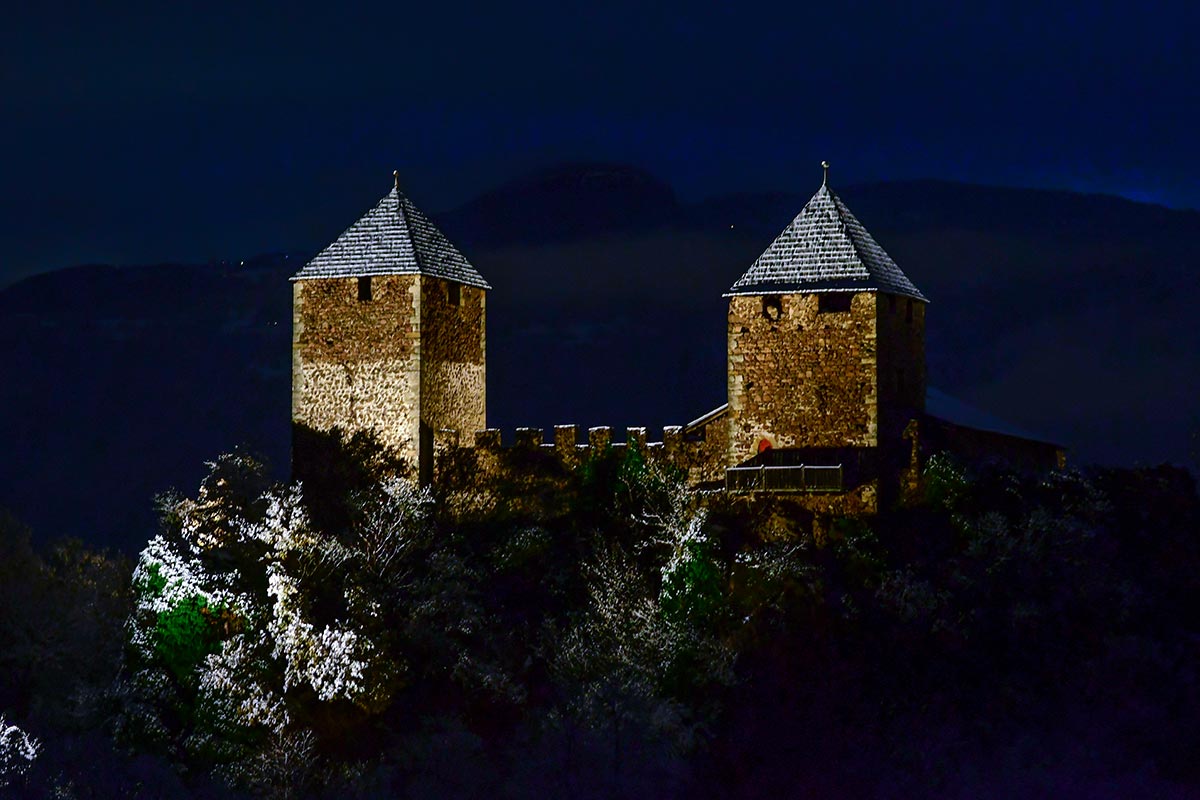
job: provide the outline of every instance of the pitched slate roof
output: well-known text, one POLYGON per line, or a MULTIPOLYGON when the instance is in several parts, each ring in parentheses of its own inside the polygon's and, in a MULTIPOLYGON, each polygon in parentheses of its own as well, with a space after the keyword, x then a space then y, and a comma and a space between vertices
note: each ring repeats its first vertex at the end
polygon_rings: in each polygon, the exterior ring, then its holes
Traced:
POLYGON ((486 289, 492 288, 467 260, 397 186, 293 276, 292 280, 315 278, 405 274, 424 274, 486 289))
POLYGON ((925 301, 926 299, 832 190, 824 183, 795 218, 730 289, 725 296, 789 292, 848 291, 880 290, 925 301))

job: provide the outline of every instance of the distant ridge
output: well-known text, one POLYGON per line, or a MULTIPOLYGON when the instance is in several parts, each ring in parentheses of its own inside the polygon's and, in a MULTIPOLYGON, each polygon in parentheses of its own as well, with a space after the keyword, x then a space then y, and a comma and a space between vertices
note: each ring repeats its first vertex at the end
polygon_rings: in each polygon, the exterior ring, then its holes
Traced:
MULTIPOLYGON (((927 333, 930 382, 967 405, 1065 444, 1077 462, 1193 464, 1192 435, 1200 430, 1200 322, 1190 290, 1200 269, 1200 212, 1171 210, 1112 197, 924 181, 839 187, 838 194, 932 303, 927 333)), ((269 456, 283 478, 289 447, 291 276, 312 254, 288 253, 211 263, 119 267, 88 265, 28 277, 0 290, 0 470, 0 500, 45 539, 68 534, 133 550, 154 528, 151 497, 172 486, 192 492, 208 459, 241 443, 269 456)), ((686 204, 646 172, 637 169, 571 165, 506 184, 434 221, 495 286, 488 298, 489 423, 497 427, 681 424, 724 401, 725 291, 802 208, 809 193, 745 193, 686 204)))

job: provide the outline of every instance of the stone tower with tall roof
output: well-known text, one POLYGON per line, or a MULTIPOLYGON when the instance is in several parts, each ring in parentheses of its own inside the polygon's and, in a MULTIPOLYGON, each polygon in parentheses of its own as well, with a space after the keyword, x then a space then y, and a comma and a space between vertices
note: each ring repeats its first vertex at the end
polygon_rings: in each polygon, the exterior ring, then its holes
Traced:
POLYGON ((293 277, 292 418, 294 428, 323 432, 339 427, 346 435, 368 430, 396 451, 425 483, 432 478, 434 437, 471 445, 476 431, 486 429, 485 348, 485 293, 491 287, 465 258, 399 188, 398 178, 394 188, 293 277))
POLYGON ((767 450, 793 451, 796 459, 810 463, 877 463, 880 451, 899 452, 904 425, 925 407, 924 315, 926 299, 828 186, 827 179, 796 217, 728 291, 728 467, 741 465, 767 450))

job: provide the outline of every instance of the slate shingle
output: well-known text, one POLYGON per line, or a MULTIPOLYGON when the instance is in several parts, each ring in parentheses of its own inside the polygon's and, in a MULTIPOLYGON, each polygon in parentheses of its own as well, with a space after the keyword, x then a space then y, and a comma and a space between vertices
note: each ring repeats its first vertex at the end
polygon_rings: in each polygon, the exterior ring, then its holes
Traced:
POLYGON ((838 197, 824 184, 796 217, 724 296, 793 292, 880 290, 925 301, 926 299, 838 197))
POLYGON ((354 277, 374 275, 421 274, 450 280, 485 289, 492 288, 467 260, 434 225, 398 188, 394 188, 372 208, 311 260, 293 276, 292 280, 335 277, 354 277))

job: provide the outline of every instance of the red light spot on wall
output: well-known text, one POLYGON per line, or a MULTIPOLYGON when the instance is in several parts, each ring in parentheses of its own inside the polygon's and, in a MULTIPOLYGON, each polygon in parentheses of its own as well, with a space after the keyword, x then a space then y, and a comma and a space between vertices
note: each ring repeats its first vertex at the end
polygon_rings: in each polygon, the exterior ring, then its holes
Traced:
POLYGON ((771 449, 773 444, 767 439, 763 437, 758 444, 757 452, 761 453, 771 449))

